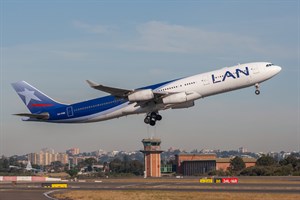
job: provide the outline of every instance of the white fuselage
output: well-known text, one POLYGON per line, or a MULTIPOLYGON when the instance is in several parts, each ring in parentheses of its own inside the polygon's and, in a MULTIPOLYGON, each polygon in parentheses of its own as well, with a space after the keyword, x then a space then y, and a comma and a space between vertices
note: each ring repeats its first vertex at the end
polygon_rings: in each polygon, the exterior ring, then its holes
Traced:
MULTIPOLYGON (((183 92, 192 94, 192 98, 190 102, 186 102, 188 108, 189 107, 193 106, 194 100, 205 97, 239 89, 255 85, 267 80, 279 73, 281 67, 265 62, 256 62, 252 63, 240 64, 235 66, 223 68, 222 69, 200 74, 176 80, 153 90, 155 92, 178 93, 183 92)), ((89 117, 89 119, 84 118, 85 122, 92 122, 105 120, 119 117, 131 114, 147 113, 149 112, 162 110, 170 108, 176 108, 176 105, 171 104, 167 105, 163 103, 158 103, 145 106, 139 106, 138 103, 134 103, 126 102, 117 108, 113 108, 99 115, 99 113, 89 117)), ((185 104, 181 104, 183 109, 185 108, 185 104)))

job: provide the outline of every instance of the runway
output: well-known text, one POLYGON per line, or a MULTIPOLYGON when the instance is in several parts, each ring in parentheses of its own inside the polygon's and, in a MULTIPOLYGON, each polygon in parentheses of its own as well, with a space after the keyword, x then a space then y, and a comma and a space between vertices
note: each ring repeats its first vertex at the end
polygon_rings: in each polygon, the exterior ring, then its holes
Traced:
POLYGON ((0 183, 0 192, 1 200, 19 199, 20 200, 42 200, 49 199, 44 194, 50 191, 59 192, 63 192, 67 190, 100 190, 123 191, 127 190, 138 191, 148 190, 167 191, 174 191, 178 192, 182 191, 201 192, 231 192, 239 193, 243 192, 250 193, 263 193, 298 194, 300 199, 300 177, 280 178, 280 177, 260 179, 256 177, 255 182, 250 178, 245 177, 241 178, 241 182, 237 184, 202 184, 198 182, 198 179, 145 179, 104 179, 97 182, 93 180, 87 180, 87 182, 68 182, 68 189, 58 189, 50 188, 46 189, 41 187, 41 183, 18 183, 14 185, 11 183, 0 183))

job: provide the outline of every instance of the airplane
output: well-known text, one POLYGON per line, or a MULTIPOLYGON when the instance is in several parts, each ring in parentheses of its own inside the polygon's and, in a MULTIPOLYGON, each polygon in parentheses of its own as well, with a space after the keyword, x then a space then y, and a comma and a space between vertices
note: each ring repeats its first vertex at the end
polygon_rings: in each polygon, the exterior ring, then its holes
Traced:
POLYGON ((26 168, 23 168, 19 166, 10 165, 9 168, 12 169, 19 169, 17 170, 23 169, 27 171, 39 172, 42 170, 38 169, 32 168, 31 162, 29 161, 28 160, 26 168))
POLYGON ((281 71, 281 67, 268 62, 251 62, 253 63, 239 64, 231 67, 227 67, 217 70, 177 79, 139 88, 133 90, 111 87, 103 85, 87 80, 90 87, 110 94, 111 95, 72 104, 65 104, 54 100, 23 80, 12 84, 13 87, 31 113, 20 113, 14 115, 21 116, 23 121, 33 121, 59 123, 80 123, 97 122, 134 114, 146 113, 144 122, 154 127, 158 121, 163 120, 158 111, 169 109, 181 109, 195 106, 195 100, 218 94, 248 87, 254 86, 256 95, 260 94, 259 85, 263 82, 273 77, 281 71))

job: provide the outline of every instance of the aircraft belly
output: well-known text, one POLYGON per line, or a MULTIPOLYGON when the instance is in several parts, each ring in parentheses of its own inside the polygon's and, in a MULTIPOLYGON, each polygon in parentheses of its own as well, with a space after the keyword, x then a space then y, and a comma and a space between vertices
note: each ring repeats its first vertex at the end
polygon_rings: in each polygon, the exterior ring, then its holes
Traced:
POLYGON ((108 112, 104 114, 99 115, 89 119, 88 120, 87 122, 94 122, 107 120, 115 118, 117 118, 128 115, 133 114, 137 114, 146 112, 143 110, 145 109, 141 109, 140 106, 135 107, 134 108, 135 104, 132 104, 128 105, 126 107, 120 108, 112 112, 108 112))
POLYGON ((124 115, 133 114, 137 114, 147 112, 145 108, 148 108, 146 107, 143 108, 139 106, 135 106, 138 104, 136 103, 132 104, 131 104, 126 107, 122 109, 122 114, 124 115))
POLYGON ((101 115, 91 118, 86 122, 92 122, 103 121, 111 119, 120 117, 122 116, 122 112, 119 110, 115 111, 114 112, 101 115))

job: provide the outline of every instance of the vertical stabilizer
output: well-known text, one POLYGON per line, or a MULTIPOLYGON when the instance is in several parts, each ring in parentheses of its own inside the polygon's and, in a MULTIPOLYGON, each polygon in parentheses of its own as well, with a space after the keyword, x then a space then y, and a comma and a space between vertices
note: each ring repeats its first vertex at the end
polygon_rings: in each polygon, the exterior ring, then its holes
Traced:
POLYGON ((30 111, 32 113, 39 113, 46 112, 50 109, 52 109, 67 105, 58 102, 49 97, 37 89, 26 82, 24 81, 20 81, 12 84, 13 87, 19 96, 30 111))

